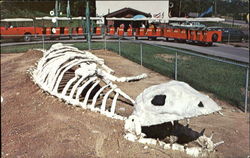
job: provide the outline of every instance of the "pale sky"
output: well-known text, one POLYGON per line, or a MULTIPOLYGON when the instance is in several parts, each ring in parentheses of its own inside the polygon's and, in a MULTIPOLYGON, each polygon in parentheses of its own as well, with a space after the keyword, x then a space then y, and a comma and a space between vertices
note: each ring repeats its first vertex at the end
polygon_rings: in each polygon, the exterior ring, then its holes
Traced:
POLYGON ((146 13, 156 14, 164 12, 164 16, 165 15, 167 14, 168 6, 168 0, 162 1, 164 0, 158 1, 99 1, 97 0, 96 3, 96 14, 102 16, 108 14, 108 10, 109 8, 111 13, 112 12, 116 11, 125 7, 129 7, 146 13))

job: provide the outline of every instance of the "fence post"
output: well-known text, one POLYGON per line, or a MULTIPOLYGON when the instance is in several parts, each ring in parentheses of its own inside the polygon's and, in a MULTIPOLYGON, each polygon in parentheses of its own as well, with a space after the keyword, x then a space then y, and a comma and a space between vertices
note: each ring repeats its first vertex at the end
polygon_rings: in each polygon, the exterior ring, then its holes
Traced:
POLYGON ((42 34, 42 38, 43 46, 43 51, 45 48, 44 42, 45 38, 44 40, 44 34, 42 34))
POLYGON ((107 42, 106 44, 107 40, 106 42, 106 36, 104 34, 104 49, 106 50, 107 49, 106 46, 107 42))
POLYGON ((248 87, 249 73, 249 66, 246 71, 246 79, 245 92, 245 112, 247 112, 248 108, 248 87))
POLYGON ((177 61, 178 63, 177 56, 178 58, 177 54, 178 55, 176 51, 175 58, 175 80, 177 80, 177 73, 178 75, 177 68, 177 63, 178 65, 177 61))
POLYGON ((228 46, 230 43, 230 33, 229 31, 228 40, 228 46))
POLYGON ((118 42, 119 40, 119 46, 118 51, 119 49, 119 55, 121 55, 121 51, 120 44, 121 46, 120 40, 120 36, 118 42))
POLYGON ((142 59, 143 52, 142 43, 140 43, 140 53, 141 63, 141 67, 143 62, 142 60, 143 58, 142 59))

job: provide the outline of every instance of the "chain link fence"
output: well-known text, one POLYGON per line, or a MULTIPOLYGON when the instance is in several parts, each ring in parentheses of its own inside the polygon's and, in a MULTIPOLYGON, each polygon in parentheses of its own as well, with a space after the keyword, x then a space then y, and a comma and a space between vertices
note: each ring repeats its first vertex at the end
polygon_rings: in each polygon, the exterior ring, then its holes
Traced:
POLYGON ((249 111, 249 95, 248 97, 249 89, 249 65, 219 58, 203 55, 196 53, 163 46, 145 43, 132 40, 120 40, 119 38, 117 42, 112 42, 106 41, 106 49, 116 52, 120 55, 129 59, 143 66, 153 70, 171 78, 177 80, 183 81, 188 83, 195 88, 201 91, 209 93, 213 93, 217 98, 225 100, 230 103, 245 111, 245 112, 249 111))

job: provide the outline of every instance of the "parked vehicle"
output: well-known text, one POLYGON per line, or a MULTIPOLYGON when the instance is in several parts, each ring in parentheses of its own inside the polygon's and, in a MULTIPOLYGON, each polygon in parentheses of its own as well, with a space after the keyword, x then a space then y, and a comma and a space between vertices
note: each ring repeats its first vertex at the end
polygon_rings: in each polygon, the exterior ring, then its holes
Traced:
POLYGON ((235 28, 231 28, 215 27, 210 27, 207 29, 212 30, 222 31, 222 42, 241 42, 247 39, 247 35, 244 34, 243 31, 240 30, 235 28))
MULTIPOLYGON (((57 27, 49 25, 50 26, 38 25, 39 20, 40 22, 41 20, 43 24, 46 19, 47 21, 52 21, 53 17, 46 17, 42 18, 31 19, 27 18, 22 18, 2 19, 1 22, 0 33, 1 39, 22 40, 26 42, 32 41, 33 40, 37 38, 42 38, 42 35, 43 36, 50 39, 58 39, 61 37, 65 37, 69 38, 74 37, 81 37, 85 38, 84 35, 84 30, 82 26, 75 27, 65 26, 61 26, 57 27)), ((92 29, 96 32, 92 35, 101 36, 101 27, 97 27, 92 29)), ((102 21, 102 18, 96 17, 91 17, 91 20, 96 22, 97 24, 101 19, 102 21)), ((61 17, 63 18, 58 18, 58 20, 69 20, 69 18, 65 18, 61 17)), ((73 18, 77 20, 81 20, 84 18, 80 17, 73 18)))
POLYGON ((42 34, 42 30, 44 30, 40 27, 36 27, 35 28, 33 19, 19 18, 15 18, 17 19, 5 19, 1 20, 1 29, 0 27, 1 33, 1 38, 4 39, 23 39, 23 40, 28 42, 31 41, 32 38, 40 34, 42 34))
MULTIPOLYGON (((158 38, 165 38, 167 42, 170 39, 176 42, 183 42, 201 45, 206 46, 211 46, 215 42, 221 42, 222 31, 216 30, 209 30, 205 27, 200 28, 196 27, 199 25, 192 25, 185 26, 187 25, 177 26, 165 26, 149 27, 133 28, 131 24, 129 29, 125 30, 125 28, 120 26, 116 28, 112 26, 105 29, 107 30, 102 32, 101 26, 97 26, 91 29, 94 33, 91 35, 101 36, 105 32, 108 36, 130 37, 134 37, 137 39, 142 38, 146 38, 154 40, 158 38)), ((33 22, 29 27, 17 26, 5 26, 1 27, 1 32, 0 34, 2 39, 6 38, 10 35, 10 38, 22 38, 23 40, 28 42, 37 37, 44 37, 47 39, 60 39, 60 37, 73 38, 71 37, 77 38, 81 37, 85 38, 86 31, 83 26, 74 26, 72 27, 68 24, 64 26, 61 25, 57 27, 53 26, 44 26, 37 27, 34 25, 33 19, 26 19, 27 22, 33 22)), ((24 19, 4 19, 0 22, 6 21, 4 22, 16 21, 23 22, 24 19)), ((53 17, 45 17, 43 18, 36 18, 35 20, 36 24, 39 20, 53 20, 53 17)), ((71 19, 61 17, 56 20, 69 20, 71 19)), ((83 17, 77 17, 77 20, 83 20, 83 17)), ((91 20, 98 20, 101 19, 97 17, 94 19, 91 20)), ((196 22, 192 24, 197 24, 196 22)))
POLYGON ((237 42, 241 42, 245 40, 245 35, 241 30, 232 28, 224 28, 222 34, 222 41, 224 42, 228 41, 237 42))

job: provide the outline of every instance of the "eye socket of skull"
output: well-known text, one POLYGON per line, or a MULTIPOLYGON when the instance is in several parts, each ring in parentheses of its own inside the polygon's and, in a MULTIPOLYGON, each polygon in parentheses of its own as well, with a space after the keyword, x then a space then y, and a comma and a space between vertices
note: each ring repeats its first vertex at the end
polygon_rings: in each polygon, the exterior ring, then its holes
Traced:
POLYGON ((204 107, 203 103, 201 102, 199 102, 198 107, 204 107))
POLYGON ((166 95, 158 95, 154 96, 154 97, 151 101, 152 104, 156 106, 163 106, 165 103, 166 95))

